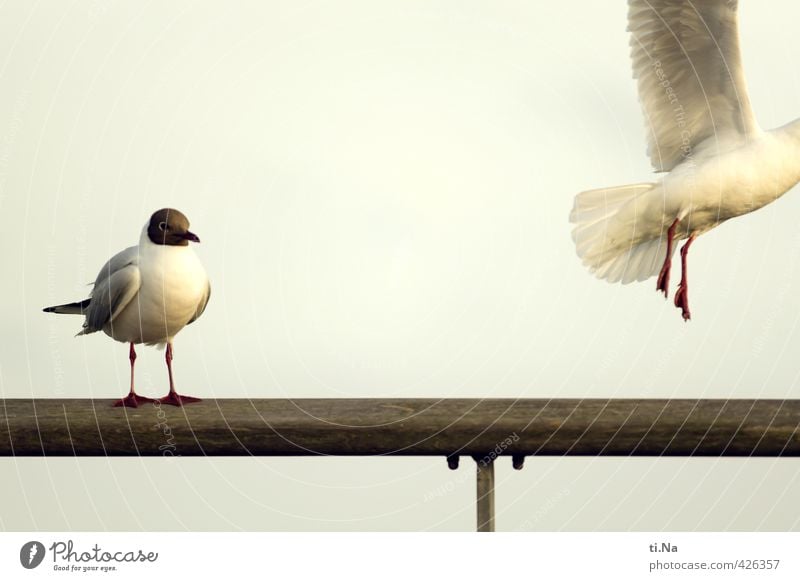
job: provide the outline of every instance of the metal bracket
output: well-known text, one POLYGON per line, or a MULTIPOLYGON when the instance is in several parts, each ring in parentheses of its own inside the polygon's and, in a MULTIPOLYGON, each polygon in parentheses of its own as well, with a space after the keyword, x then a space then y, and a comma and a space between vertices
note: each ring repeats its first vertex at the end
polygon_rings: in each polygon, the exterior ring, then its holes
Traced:
POLYGON ((477 492, 476 496, 477 506, 477 532, 495 532, 495 526, 494 469, 494 459, 487 456, 482 457, 476 456, 472 456, 476 463, 476 468, 477 492))

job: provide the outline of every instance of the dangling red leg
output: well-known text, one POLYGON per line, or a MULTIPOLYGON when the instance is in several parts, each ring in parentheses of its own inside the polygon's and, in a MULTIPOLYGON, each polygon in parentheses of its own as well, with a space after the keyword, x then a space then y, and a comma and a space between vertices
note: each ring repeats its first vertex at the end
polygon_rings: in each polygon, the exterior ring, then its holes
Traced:
POLYGON ((200 398, 182 395, 180 395, 176 392, 174 384, 171 364, 173 358, 172 345, 169 341, 166 348, 165 359, 168 370, 170 389, 168 395, 159 399, 162 404, 167 404, 179 406, 190 403, 202 401, 200 398))
POLYGON ((155 400, 144 396, 136 395, 134 387, 134 366, 137 356, 134 348, 134 344, 130 342, 129 354, 130 366, 131 370, 130 375, 130 390, 128 395, 114 404, 115 407, 138 407, 140 403, 152 402, 155 400))
POLYGON ((667 298, 668 296, 668 288, 671 264, 671 259, 673 251, 673 247, 675 232, 679 223, 679 219, 676 219, 669 228, 667 232, 667 250, 664 263, 659 274, 657 281, 657 291, 662 291, 667 298))
POLYGON ((681 309, 684 321, 690 320, 691 314, 689 309, 688 298, 687 258, 688 250, 696 235, 692 234, 688 239, 681 249, 681 259, 682 273, 681 280, 674 299, 675 306, 681 309))

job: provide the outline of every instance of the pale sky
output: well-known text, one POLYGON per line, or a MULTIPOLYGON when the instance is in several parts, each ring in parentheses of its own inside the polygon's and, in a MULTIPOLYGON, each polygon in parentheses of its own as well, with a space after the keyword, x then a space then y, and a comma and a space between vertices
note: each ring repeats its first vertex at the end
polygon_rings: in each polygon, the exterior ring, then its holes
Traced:
MULTIPOLYGON (((800 300, 800 195, 795 191, 755 214, 737 219, 702 237, 692 246, 692 322, 655 292, 655 280, 624 286, 594 280, 575 255, 567 219, 574 195, 581 190, 652 180, 642 121, 629 65, 625 2, 251 2, 233 8, 229 3, 51 2, 8 1, 0 7, 0 312, 0 397, 120 397, 128 388, 127 347, 101 334, 75 338, 81 318, 43 314, 41 307, 84 298, 99 268, 111 254, 136 243, 142 226, 155 209, 171 205, 186 213, 203 242, 196 249, 211 277, 213 294, 205 315, 176 339, 174 368, 179 391, 203 397, 797 397, 800 300)), ((3 459, 1 530, 473 530, 474 480, 471 462, 451 473, 443 459, 226 459, 3 459)), ((498 461, 497 524, 499 530, 800 530, 796 507, 800 468, 798 460, 529 458, 521 473, 498 461)), ((800 117, 796 2, 761 3, 744 1, 741 11, 744 64, 756 117, 767 128, 800 117)), ((167 387, 162 351, 141 347, 137 367, 140 393, 161 396, 167 387)))

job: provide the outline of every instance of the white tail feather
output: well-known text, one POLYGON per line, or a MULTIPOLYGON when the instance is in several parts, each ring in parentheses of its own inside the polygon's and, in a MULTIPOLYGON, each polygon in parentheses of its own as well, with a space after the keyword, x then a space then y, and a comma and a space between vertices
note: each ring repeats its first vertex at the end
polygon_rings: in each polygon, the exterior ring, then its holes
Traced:
POLYGON ((599 278, 626 284, 635 280, 640 281, 645 280, 658 272, 666 256, 666 237, 637 241, 634 225, 627 217, 634 216, 636 212, 626 212, 621 216, 619 210, 654 187, 654 183, 641 183, 609 188, 604 188, 582 192, 576 196, 570 220, 575 225, 572 234, 577 253, 587 267, 599 278))

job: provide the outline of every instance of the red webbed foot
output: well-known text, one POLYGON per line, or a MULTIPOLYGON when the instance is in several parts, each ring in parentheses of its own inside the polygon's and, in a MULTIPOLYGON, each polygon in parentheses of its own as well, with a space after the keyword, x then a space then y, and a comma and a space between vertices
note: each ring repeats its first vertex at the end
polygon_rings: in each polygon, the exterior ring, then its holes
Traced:
POLYGON ((681 309, 682 313, 682 317, 684 321, 688 321, 691 319, 691 315, 688 302, 688 290, 686 286, 682 285, 678 287, 675 295, 674 302, 675 306, 681 309))
POLYGON ((152 398, 139 395, 132 392, 125 397, 118 401, 114 403, 114 407, 127 407, 136 408, 143 404, 148 403, 156 401, 152 398))
POLYGON ((192 403, 200 402, 203 400, 200 398, 184 395, 180 395, 175 392, 170 392, 168 395, 163 397, 158 400, 161 404, 165 404, 179 406, 192 403))

